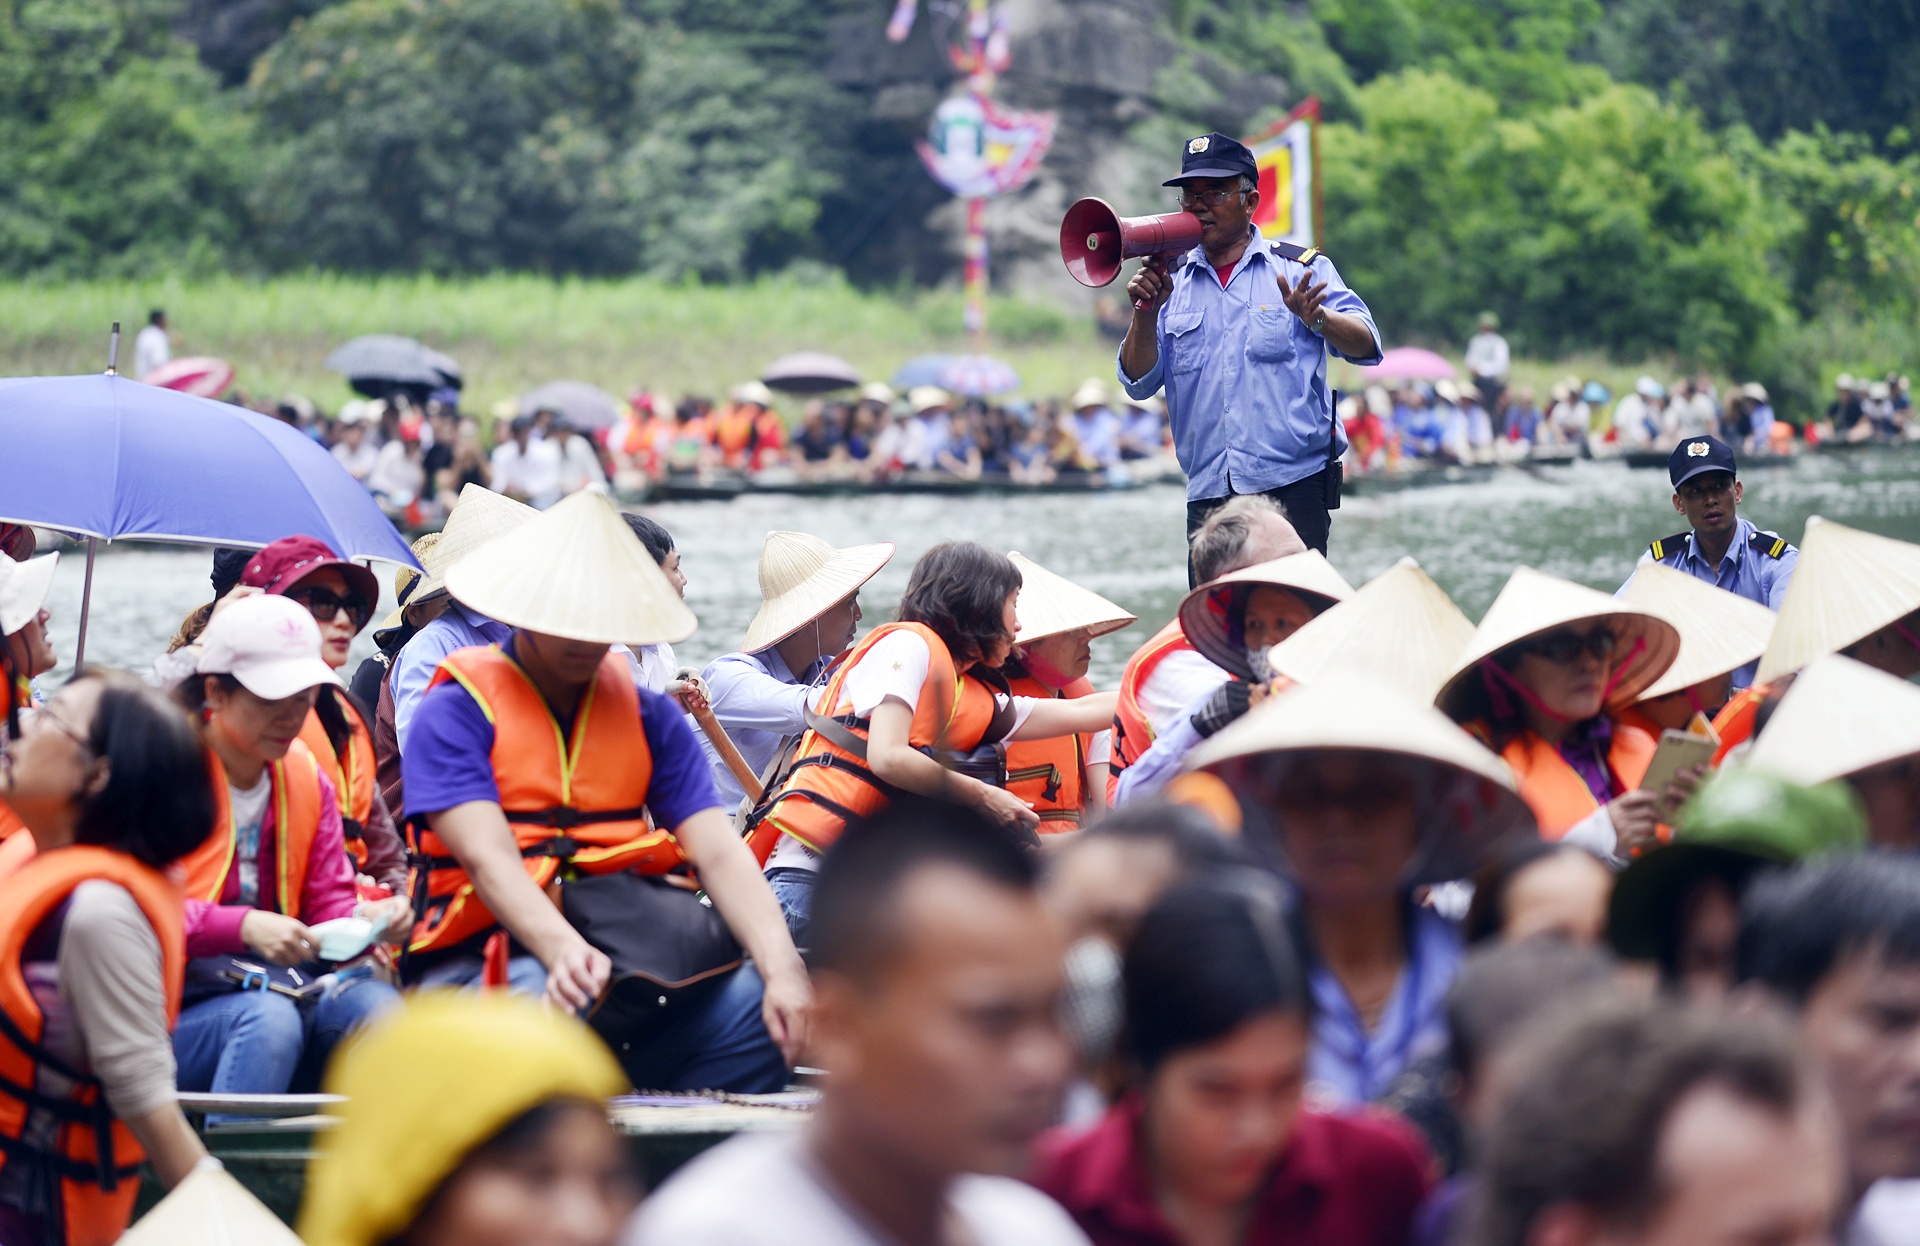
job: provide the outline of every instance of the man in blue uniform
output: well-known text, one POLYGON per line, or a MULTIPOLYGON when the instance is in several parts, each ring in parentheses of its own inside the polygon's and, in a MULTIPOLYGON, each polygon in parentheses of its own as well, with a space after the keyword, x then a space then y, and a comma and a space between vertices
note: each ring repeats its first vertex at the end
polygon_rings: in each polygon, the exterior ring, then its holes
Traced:
POLYGON ((1243 143, 1215 132, 1187 142, 1181 173, 1164 184, 1179 189, 1179 203, 1203 224, 1201 244, 1179 257, 1149 259, 1127 287, 1135 309, 1118 357, 1118 377, 1129 395, 1142 400, 1164 386, 1177 456, 1188 479, 1188 536, 1233 495, 1263 493, 1278 501, 1306 545, 1325 553, 1346 442, 1336 422, 1326 368, 1328 351, 1361 365, 1376 363, 1381 355, 1378 333, 1366 305, 1317 249, 1266 239, 1251 222, 1261 202, 1255 160, 1243 143))
MULTIPOLYGON (((1689 521, 1688 530, 1653 541, 1639 562, 1657 561, 1778 612, 1798 560, 1798 550, 1775 532, 1762 530, 1736 513, 1744 494, 1732 449, 1715 437, 1703 435, 1682 440, 1670 454, 1669 473, 1673 487, 1672 506, 1689 521)), ((1757 662, 1734 672, 1735 688, 1750 686, 1757 662)), ((1626 592, 1624 583, 1616 596, 1626 592)))

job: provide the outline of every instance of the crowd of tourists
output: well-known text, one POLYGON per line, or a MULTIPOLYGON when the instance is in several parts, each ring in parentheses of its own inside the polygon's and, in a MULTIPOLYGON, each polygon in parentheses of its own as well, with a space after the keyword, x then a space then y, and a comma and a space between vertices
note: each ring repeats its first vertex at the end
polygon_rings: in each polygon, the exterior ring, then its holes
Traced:
POLYGON ((1657 540, 1615 595, 1520 566, 1477 625, 1409 558, 1356 589, 1258 494, 1212 509, 1189 542, 1193 589, 1104 690, 1087 679, 1092 639, 1136 625, 1135 615, 1023 555, 950 540, 923 552, 890 609, 861 596, 896 548, 770 532, 758 563, 763 601, 736 650, 693 672, 671 653, 695 628, 672 534, 587 488, 540 509, 469 479, 394 583, 399 609, 376 622, 376 576, 306 534, 214 555, 209 596, 139 675, 85 668, 55 688, 46 599, 59 554, 36 555, 32 531, 0 527, 0 659, 8 691, 0 818, 0 1244, 107 1244, 129 1224, 139 1184, 237 1194, 180 1110, 180 1091, 244 1099, 324 1088, 346 1096, 310 1170, 298 1229, 308 1246, 767 1243, 1198 1246, 1220 1243, 1906 1243, 1920 1225, 1920 626, 1920 546, 1813 520, 1799 549, 1743 517, 1734 448, 1704 433, 1676 445, 1669 470, 1686 531, 1657 540), (821 1091, 804 1129, 730 1140, 646 1190, 603 1105, 622 1091, 774 1093, 805 1067, 821 1091), (371 626, 378 653, 349 671, 350 642, 371 626))

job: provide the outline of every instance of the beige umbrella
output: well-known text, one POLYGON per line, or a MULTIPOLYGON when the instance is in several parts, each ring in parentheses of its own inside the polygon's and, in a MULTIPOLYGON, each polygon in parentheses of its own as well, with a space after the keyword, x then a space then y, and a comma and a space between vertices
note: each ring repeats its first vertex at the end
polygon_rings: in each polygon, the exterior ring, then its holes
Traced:
POLYGON ((1294 590, 1319 612, 1353 595, 1354 589, 1319 552, 1308 550, 1224 574, 1190 592, 1179 609, 1179 619, 1185 636, 1198 652, 1224 669, 1243 678, 1251 677, 1251 669, 1245 650, 1229 641, 1227 614, 1231 600, 1231 589, 1237 585, 1268 586, 1294 590))
POLYGON ((1430 792, 1420 820, 1428 835, 1412 881, 1442 881, 1471 875, 1492 845, 1509 836, 1535 837, 1539 833, 1532 813, 1518 796, 1507 764, 1432 706, 1370 675, 1350 670, 1332 670, 1316 681, 1276 694, 1197 747, 1188 758, 1188 769, 1207 769, 1224 780, 1254 817, 1265 816, 1301 754, 1326 750, 1358 750, 1436 762, 1446 779, 1430 792))
POLYGON ((1679 654, 1664 674, 1638 696, 1642 700, 1665 696, 1742 667, 1760 656, 1766 649, 1778 617, 1768 608, 1663 564, 1650 562, 1638 567, 1621 600, 1663 617, 1677 628, 1681 639, 1679 654))
POLYGON ((1468 712, 1462 702, 1480 663, 1509 646, 1566 625, 1605 619, 1611 621, 1619 641, 1618 661, 1607 705, 1614 708, 1632 703, 1672 665, 1680 648, 1679 633, 1670 622, 1638 607, 1631 606, 1595 590, 1521 565, 1517 567, 1487 612, 1435 700, 1441 709, 1458 720, 1468 712))
POLYGON ((426 574, 409 596, 410 603, 424 601, 445 588, 445 573, 450 567, 487 542, 511 532, 540 513, 533 508, 470 482, 462 490, 428 559, 421 561, 426 574))
POLYGON ((1362 670, 1429 703, 1474 633, 1473 623, 1411 557, 1405 557, 1344 601, 1327 610, 1269 651, 1269 663, 1275 672, 1302 683, 1313 683, 1335 670, 1362 670))
POLYGON ((1096 637, 1121 630, 1137 621, 1137 617, 1098 594, 1048 570, 1016 550, 1008 555, 1022 576, 1022 584, 1016 604, 1018 627, 1015 639, 1017 644, 1084 629, 1096 637))
POLYGON ((1785 594, 1773 636, 1758 668, 1757 681, 1765 683, 1804 667, 1821 655, 1843 649, 1920 608, 1920 546, 1841 525, 1816 516, 1808 519, 1796 569, 1785 594))
POLYGON ((1920 687, 1838 654, 1819 657, 1799 673, 1741 763, 1802 784, 1817 784, 1920 753, 1920 687))
POLYGON ((790 531, 771 531, 766 538, 757 570, 763 602, 747 629, 742 651, 754 654, 787 638, 856 591, 882 569, 895 553, 895 543, 887 542, 837 549, 818 536, 790 531))
POLYGON ((490 618, 529 631, 593 643, 641 645, 683 641, 697 629, 696 619, 628 525, 603 495, 583 490, 452 565, 446 571, 447 588, 455 598, 490 618))
POLYGON ((300 1239, 265 1206, 226 1171, 216 1160, 206 1159, 119 1239, 121 1246, 301 1246, 300 1239))

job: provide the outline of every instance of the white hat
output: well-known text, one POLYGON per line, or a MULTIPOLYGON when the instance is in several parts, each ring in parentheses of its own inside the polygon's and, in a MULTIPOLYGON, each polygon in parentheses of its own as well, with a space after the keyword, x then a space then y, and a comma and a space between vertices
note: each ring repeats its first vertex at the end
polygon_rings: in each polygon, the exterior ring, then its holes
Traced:
POLYGON ((319 685, 341 685, 338 675, 322 659, 320 629, 309 611, 286 596, 261 594, 235 600, 216 611, 199 638, 198 674, 230 674, 247 690, 265 701, 278 701, 319 685))
POLYGON ((1868 385, 1868 394, 1871 399, 1878 400, 1883 400, 1891 397, 1891 388, 1885 381, 1874 381, 1868 385))
POLYGON ((1353 594, 1353 588, 1318 551, 1307 550, 1228 573, 1192 590, 1183 601, 1178 613, 1184 635, 1200 654, 1231 673, 1250 678, 1252 670, 1245 650, 1230 643, 1227 617, 1232 594, 1229 590, 1237 584, 1262 585, 1296 591, 1318 613, 1353 594))
POLYGON ((1434 882, 1465 877, 1477 867, 1489 847, 1509 835, 1537 837, 1536 819, 1517 793, 1507 764, 1433 707, 1365 673, 1342 670, 1272 696, 1196 748, 1188 758, 1188 769, 1208 769, 1226 781, 1256 817, 1273 806, 1272 797, 1291 769, 1289 754, 1322 750, 1359 750, 1436 762, 1449 777, 1422 813, 1421 824, 1429 835, 1415 864, 1413 882, 1434 882))
POLYGON ((449 565, 445 576, 450 595, 482 614, 518 629, 591 643, 640 645, 682 641, 694 633, 698 622, 639 539, 603 494, 584 491, 574 494, 484 548, 449 565))
POLYGON ((1452 403, 1459 402, 1460 392, 1452 380, 1443 378, 1437 381, 1434 386, 1436 395, 1443 400, 1452 403))
POLYGON ((931 410, 951 408, 954 401, 952 395, 937 386, 925 385, 913 387, 908 394, 908 402, 913 414, 917 415, 931 410))
POLYGON ((1835 385, 1836 389, 1846 389, 1851 390, 1855 383, 1854 379, 1850 374, 1843 372, 1836 377, 1835 385))
POLYGON ((1749 382, 1739 387, 1739 393, 1743 396, 1755 401, 1764 403, 1769 401, 1768 391, 1760 382, 1749 382))
POLYGON ((896 396, 895 391, 884 382, 874 381, 862 385, 858 391, 859 398, 863 401, 875 402, 884 406, 891 405, 896 396))
POLYGON ((1920 546, 1814 517, 1808 519, 1797 566, 1783 599, 1779 618, 1756 677, 1763 684, 1805 666, 1818 656, 1846 648, 1920 608, 1920 546))
POLYGON ((1635 392, 1644 398, 1655 398, 1664 397, 1666 391, 1664 387, 1650 375, 1642 375, 1635 381, 1634 388, 1635 392))
POLYGON ((204 1158, 196 1168, 118 1240, 125 1246, 300 1246, 300 1239, 259 1200, 214 1160, 204 1158))
POLYGON ((30 623, 40 611, 48 594, 59 554, 53 553, 18 563, 0 555, 0 636, 12 635, 30 623))
POLYGON ((348 426, 374 422, 378 419, 368 401, 363 399, 353 399, 344 404, 337 413, 336 422, 348 426))
POLYGON ((896 545, 889 541, 837 550, 820 537, 793 531, 773 531, 767 535, 759 561, 758 576, 763 602, 748 627, 742 646, 744 652, 759 652, 788 637, 855 592, 883 568, 895 553, 896 545))
POLYGON ((1507 647, 1566 625, 1604 619, 1612 622, 1620 647, 1616 652, 1620 663, 1606 704, 1612 709, 1632 703, 1672 665, 1680 649, 1679 631, 1662 617, 1572 582, 1523 566, 1517 567, 1479 624, 1466 649, 1434 702, 1457 721, 1468 712, 1463 696, 1481 663, 1507 647))
POLYGON ((772 408, 776 401, 773 393, 765 384, 757 380, 750 380, 735 387, 732 392, 733 401, 742 404, 755 404, 765 408, 772 408))
POLYGON ((1089 378, 1080 383, 1074 392, 1070 401, 1072 410, 1077 410, 1089 407, 1103 406, 1109 401, 1108 390, 1104 382, 1095 378, 1089 378))
POLYGON ((423 602, 445 588, 445 573, 454 563, 488 542, 513 531, 540 513, 531 507, 472 482, 463 487, 436 543, 426 558, 421 559, 425 575, 410 594, 409 602, 423 602))
POLYGON ((1768 608, 1665 565, 1653 562, 1639 566, 1621 599, 1663 617, 1676 627, 1682 640, 1677 658, 1662 676, 1638 695, 1641 701, 1677 693, 1703 681, 1735 670, 1758 658, 1766 648, 1778 617, 1768 608))
POLYGON ((1920 687, 1835 653, 1818 658, 1797 676, 1740 764, 1804 784, 1814 784, 1852 774, 1920 753, 1920 687))
POLYGON ((1121 630, 1137 621, 1137 617, 1103 597, 1045 568, 1017 551, 1008 555, 1023 577, 1016 604, 1018 627, 1014 643, 1020 644, 1078 630, 1087 630, 1095 637, 1121 630))
POLYGON ((1363 671, 1423 701, 1430 703, 1474 633, 1473 623, 1411 557, 1403 557, 1394 566, 1269 650, 1268 661, 1275 672, 1302 683, 1313 683, 1344 669, 1363 671))

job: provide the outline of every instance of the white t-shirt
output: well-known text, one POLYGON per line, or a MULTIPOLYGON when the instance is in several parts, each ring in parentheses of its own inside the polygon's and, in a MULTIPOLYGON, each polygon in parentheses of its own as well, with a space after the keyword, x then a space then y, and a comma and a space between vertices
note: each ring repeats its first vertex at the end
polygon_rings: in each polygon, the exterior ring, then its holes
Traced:
POLYGON ((238 872, 241 903, 255 906, 260 902, 258 858, 265 811, 271 790, 270 773, 264 769, 251 789, 241 789, 229 782, 229 798, 235 841, 235 862, 238 872))
POLYGON ((134 374, 137 379, 144 379, 151 371, 171 361, 171 347, 166 330, 156 325, 150 324, 141 329, 135 338, 135 365, 134 374))
MULTIPOLYGON (((895 1246, 892 1240, 866 1221, 861 1212, 828 1187, 806 1155, 804 1133, 741 1135, 691 1161, 642 1205, 620 1241, 622 1246, 895 1246)), ((948 1206, 972 1246, 1087 1246, 1087 1239, 1063 1208, 1036 1189, 1010 1178, 969 1175, 957 1178, 949 1187, 948 1206)))
POLYGON ((1190 712, 1193 704, 1213 692, 1229 679, 1229 673, 1196 651, 1177 650, 1163 657, 1140 688, 1138 701, 1157 738, 1165 734, 1190 712))
POLYGON ((357 447, 351 446, 345 441, 338 442, 332 448, 331 453, 356 479, 365 482, 378 462, 380 450, 372 438, 363 436, 357 447))

